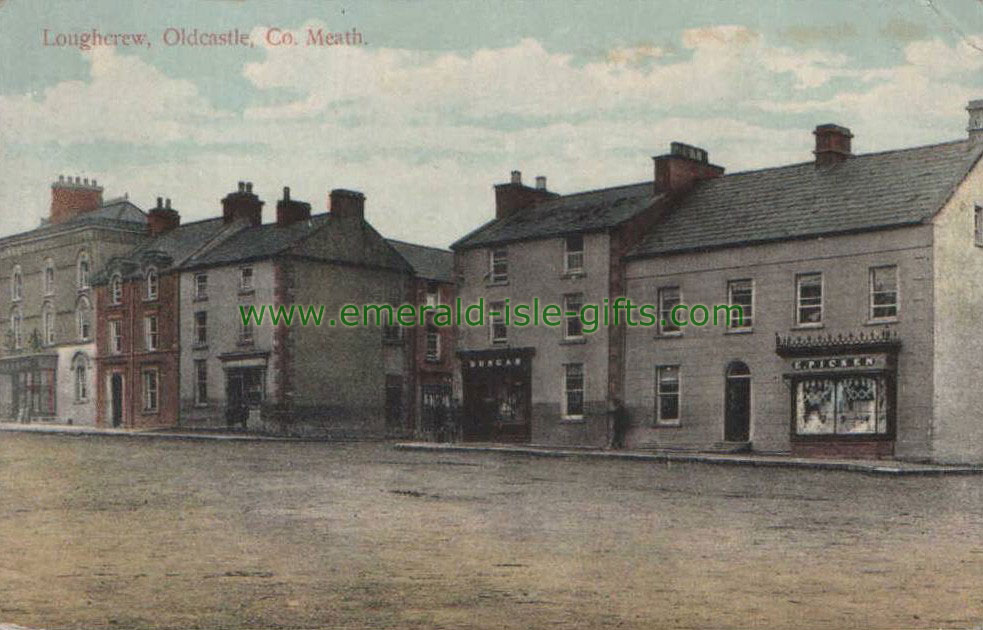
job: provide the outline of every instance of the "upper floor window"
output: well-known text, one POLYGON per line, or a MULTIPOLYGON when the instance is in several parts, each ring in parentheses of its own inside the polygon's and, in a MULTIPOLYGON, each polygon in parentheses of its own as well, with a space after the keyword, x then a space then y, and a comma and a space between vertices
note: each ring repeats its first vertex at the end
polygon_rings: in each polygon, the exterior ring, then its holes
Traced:
POLYGON ((728 329, 751 329, 753 324, 754 282, 749 279, 728 281, 728 302, 729 306, 738 308, 729 310, 728 329))
POLYGON ((571 235, 566 237, 565 242, 564 267, 566 273, 579 273, 583 271, 584 259, 584 240, 582 234, 571 235))
MULTIPOLYGON (((241 344, 251 344, 254 340, 253 324, 251 319, 244 320, 240 319, 239 339, 237 340, 241 344)), ((241 312, 248 307, 241 305, 239 311, 241 312)))
POLYGON ((504 307, 505 308, 504 302, 491 302, 489 306, 490 339, 493 344, 506 343, 508 338, 508 330, 505 321, 504 307))
POLYGON ((490 279, 492 283, 503 283, 508 281, 508 257, 506 248, 499 248, 491 251, 490 258, 490 279))
POLYGON ((659 289, 658 294, 659 320, 659 327, 658 329, 661 334, 674 334, 680 332, 680 327, 673 320, 674 314, 674 309, 681 304, 681 294, 679 286, 672 286, 659 289))
POLYGON ((153 315, 145 317, 145 348, 149 351, 157 351, 159 344, 159 340, 158 319, 156 315, 153 315))
POLYGON ((195 325, 194 330, 194 345, 199 346, 203 346, 207 344, 207 311, 197 311, 194 315, 194 321, 195 325))
POLYGON ((870 318, 874 320, 885 319, 895 319, 898 315, 898 272, 896 265, 875 267, 870 269, 870 318))
POLYGON ((49 303, 45 303, 42 309, 43 343, 48 346, 55 344, 55 314, 53 306, 49 303))
POLYGON ((796 275, 796 324, 808 326, 822 324, 823 318, 823 282, 821 273, 808 273, 796 275))
POLYGON ((110 283, 110 296, 112 304, 117 305, 122 303, 123 288, 123 284, 121 275, 117 273, 112 276, 110 283))
POLYGON ((193 297, 197 300, 207 299, 208 281, 208 276, 204 273, 198 273, 194 275, 193 297))
POLYGON ((110 342, 112 354, 121 354, 123 350, 123 324, 122 320, 112 320, 108 323, 110 324, 110 342))
POLYGON ((20 265, 15 265, 13 269, 11 280, 11 299, 14 301, 18 301, 22 299, 23 295, 23 273, 20 265))
POLYGON ((564 295, 564 337, 567 339, 578 339, 583 337, 583 325, 581 317, 581 310, 583 307, 583 293, 576 293, 564 295))
POLYGON ((435 326, 431 325, 427 327, 426 336, 426 361, 431 362, 439 362, 440 360, 441 349, 440 344, 440 335, 438 330, 435 326))
POLYGON ((976 205, 974 209, 974 237, 975 245, 979 246, 983 246, 983 206, 976 205))
POLYGON ((21 349, 23 346, 23 317, 22 312, 19 306, 14 306, 11 311, 10 318, 10 327, 11 343, 14 349, 21 349))
POLYGON ((241 291, 252 291, 254 287, 253 284, 253 267, 244 267, 240 269, 240 281, 239 285, 241 291))
POLYGON ((81 341, 88 341, 91 337, 91 306, 87 297, 83 296, 78 300, 76 309, 78 336, 81 341))
POLYGON ((47 258, 44 263, 43 290, 46 296, 54 294, 55 269, 53 259, 47 258))
POLYGON ((77 265, 77 286, 79 290, 84 290, 90 288, 90 260, 88 252, 82 251, 79 255, 77 265))
POLYGON ((151 268, 147 271, 146 278, 146 299, 151 300, 155 300, 158 298, 159 290, 159 277, 158 272, 155 268, 151 268))
POLYGON ((426 298, 425 305, 435 307, 440 304, 439 285, 436 281, 427 281, 426 298))

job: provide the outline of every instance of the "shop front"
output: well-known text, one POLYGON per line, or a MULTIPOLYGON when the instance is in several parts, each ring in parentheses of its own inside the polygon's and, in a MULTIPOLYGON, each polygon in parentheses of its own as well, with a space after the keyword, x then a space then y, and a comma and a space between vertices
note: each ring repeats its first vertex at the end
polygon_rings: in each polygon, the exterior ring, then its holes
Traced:
POLYGON ((31 354, 0 359, 0 417, 21 422, 28 422, 34 420, 53 420, 56 414, 56 375, 58 358, 56 354, 31 354))
POLYGON ((777 352, 786 359, 785 379, 790 391, 790 436, 793 454, 802 456, 883 458, 893 456, 896 433, 896 406, 897 354, 900 349, 900 340, 892 332, 871 335, 867 334, 832 337, 778 338, 777 352))
POLYGON ((534 348, 511 348, 509 349, 459 352, 462 370, 463 401, 462 436, 465 441, 529 442, 531 438, 531 370, 534 348))

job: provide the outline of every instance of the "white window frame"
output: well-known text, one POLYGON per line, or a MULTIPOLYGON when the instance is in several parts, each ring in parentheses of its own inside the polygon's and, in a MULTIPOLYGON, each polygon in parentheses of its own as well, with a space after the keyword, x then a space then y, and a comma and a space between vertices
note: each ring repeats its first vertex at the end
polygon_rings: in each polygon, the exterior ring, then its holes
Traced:
POLYGON ((425 305, 431 307, 435 307, 440 305, 440 287, 437 281, 429 280, 426 285, 425 305))
MULTIPOLYGON (((238 344, 250 344, 254 343, 254 336, 253 323, 251 318, 244 322, 240 319, 239 323, 240 323, 238 339, 238 344)), ((241 304, 238 312, 240 312, 247 306, 241 304)))
POLYGON ((564 239, 564 272, 567 274, 580 274, 584 273, 585 251, 586 248, 584 234, 567 235, 564 239), (576 250, 570 248, 571 239, 580 239, 580 249, 576 250), (571 264, 571 259, 576 260, 579 255, 580 264, 571 264))
POLYGON ((43 278, 43 290, 45 296, 50 296, 54 294, 55 276, 55 269, 53 259, 47 258, 44 263, 43 278))
POLYGON ((504 247, 491 248, 489 255, 489 279, 492 284, 503 284, 508 282, 509 276, 509 272, 508 249, 504 247), (504 272, 500 273, 496 273, 496 263, 504 267, 504 272))
POLYGON ((157 300, 159 296, 159 287, 160 279, 158 270, 154 267, 149 267, 145 276, 146 289, 145 296, 146 300, 150 301, 157 300))
POLYGON ((240 267, 239 274, 239 290, 243 292, 254 291, 254 278, 255 274, 253 266, 240 267))
POLYGON ((11 276, 11 300, 15 302, 21 301, 23 298, 23 273, 21 265, 17 264, 13 268, 11 276))
POLYGON ((193 345, 199 347, 207 345, 208 341, 208 333, 207 329, 208 319, 208 312, 204 310, 194 311, 193 318, 193 322, 194 326, 193 331, 193 345), (199 321, 199 315, 203 316, 202 318, 202 322, 199 321))
POLYGON ((75 401, 77 403, 83 403, 89 401, 88 372, 88 362, 86 358, 82 356, 76 356, 73 361, 72 372, 73 370, 75 401))
POLYGON ((144 317, 145 343, 145 349, 150 352, 159 350, 159 320, 157 315, 148 315, 144 317))
POLYGON ((111 303, 114 305, 118 305, 122 304, 123 296, 123 281, 120 273, 114 273, 110 281, 110 293, 111 303))
POLYGON ((490 342, 495 345, 501 345, 508 343, 508 327, 505 323, 505 317, 504 313, 505 305, 504 301, 497 301, 488 303, 489 336, 490 342), (505 334, 500 337, 496 337, 496 325, 499 323, 505 334), (490 315, 493 311, 498 312, 497 316, 490 315))
POLYGON ((44 344, 48 346, 54 345, 55 339, 55 312, 53 307, 50 303, 46 303, 42 309, 42 323, 44 344))
POLYGON ((580 312, 584 304, 584 296, 582 292, 563 294, 563 334, 565 340, 576 340, 584 338, 583 324, 580 316, 580 312), (567 314, 573 311, 571 305, 571 300, 576 298, 576 302, 581 307, 576 310, 576 316, 571 316, 567 314), (573 323, 579 329, 575 334, 571 334, 570 327, 573 323))
POLYGON ((795 279, 795 323, 796 327, 822 327, 824 322, 825 314, 825 278, 823 272, 805 272, 796 274, 795 279), (819 279, 820 295, 818 304, 802 304, 802 294, 803 280, 817 275, 819 279), (802 308, 815 308, 817 305, 819 309, 819 320, 814 322, 802 321, 802 308))
POLYGON ((734 325, 734 321, 731 315, 730 311, 728 311, 727 329, 737 331, 748 331, 753 329, 754 316, 755 312, 755 283, 753 279, 747 278, 741 278, 727 281, 728 306, 742 306, 742 322, 740 326, 734 325), (750 317, 747 316, 743 308, 744 305, 739 305, 734 302, 734 293, 735 285, 739 283, 747 283, 750 287, 750 305, 747 306, 750 313, 750 317))
POLYGON ((83 250, 78 256, 77 265, 77 287, 79 291, 88 290, 90 286, 91 261, 88 252, 83 250))
POLYGON ((563 363, 562 380, 562 389, 563 393, 562 402, 563 407, 562 413, 564 420, 583 420, 586 403, 586 368, 583 362, 563 363), (569 394, 579 390, 581 397, 581 406, 580 413, 571 413, 569 407, 569 394), (569 389, 569 383, 570 376, 569 369, 575 366, 579 366, 580 372, 580 389, 569 389))
POLYGON ((193 277, 193 300, 203 300, 208 298, 208 273, 195 273, 193 277))
POLYGON ((159 372, 157 368, 146 368, 142 370, 142 376, 143 412, 157 412, 159 409, 160 395, 160 389, 159 372), (148 380, 148 376, 153 378, 148 380))
POLYGON ((123 350, 123 321, 120 319, 114 319, 109 321, 110 350, 112 354, 122 354, 123 350))
POLYGON ((660 365, 656 366, 655 398, 655 424, 658 426, 680 426, 682 421, 681 374, 681 370, 679 364, 671 364, 669 365, 660 365), (663 397, 675 396, 676 400, 676 418, 662 418, 662 406, 661 404, 663 397), (667 391, 663 391, 663 384, 664 380, 669 380, 663 378, 663 371, 674 370, 676 388, 675 392, 667 391))
MULTIPOLYGON (((870 322, 890 322, 897 321, 900 313, 900 279, 898 265, 894 264, 888 264, 884 265, 876 265, 869 268, 869 309, 868 316, 870 322), (894 315, 880 316, 875 316, 875 308, 884 308, 892 305, 875 305, 875 290, 874 279, 875 273, 879 270, 889 270, 893 270, 894 276, 894 301, 893 305, 894 311, 894 315)), ((890 293, 885 290, 880 293, 890 293)))
POLYGON ((91 328, 92 324, 90 316, 91 312, 91 302, 83 295, 78 301, 76 308, 77 328, 78 336, 79 340, 84 342, 92 340, 92 332, 91 328))
POLYGON ((658 334, 665 336, 674 336, 682 334, 682 326, 678 326, 672 322, 671 311, 677 305, 683 304, 682 292, 680 285, 667 285, 658 289, 657 297, 658 305, 658 334), (665 308, 666 298, 666 293, 670 291, 675 291, 677 296, 676 300, 676 304, 669 308, 665 308))

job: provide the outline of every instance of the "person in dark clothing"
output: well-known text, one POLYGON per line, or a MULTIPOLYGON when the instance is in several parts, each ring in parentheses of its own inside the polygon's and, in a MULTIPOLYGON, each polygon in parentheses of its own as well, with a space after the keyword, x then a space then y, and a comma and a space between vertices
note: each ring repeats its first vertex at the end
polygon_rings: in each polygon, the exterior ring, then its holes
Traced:
POLYGON ((611 417, 611 435, 610 448, 615 449, 621 449, 625 448, 625 440, 629 423, 628 412, 619 398, 613 398, 611 402, 609 413, 611 417))

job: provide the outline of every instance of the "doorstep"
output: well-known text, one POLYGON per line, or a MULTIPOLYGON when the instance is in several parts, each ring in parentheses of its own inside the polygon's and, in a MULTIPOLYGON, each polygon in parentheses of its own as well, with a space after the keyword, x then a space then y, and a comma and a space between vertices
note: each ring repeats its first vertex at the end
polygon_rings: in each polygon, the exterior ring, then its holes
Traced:
POLYGON ((509 445, 480 443, 470 444, 448 443, 403 442, 393 445, 398 450, 441 452, 465 452, 511 454, 539 457, 614 459, 634 461, 696 463, 713 464, 717 465, 858 472, 875 475, 912 476, 970 475, 983 474, 983 466, 927 464, 894 460, 820 459, 768 454, 690 452, 649 450, 644 451, 557 447, 533 445, 509 445))

